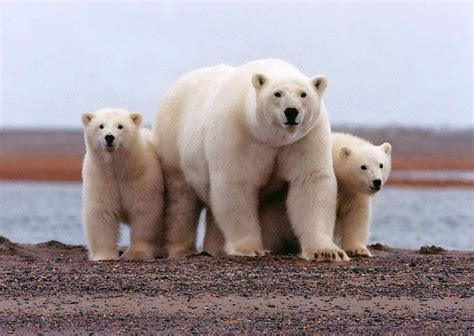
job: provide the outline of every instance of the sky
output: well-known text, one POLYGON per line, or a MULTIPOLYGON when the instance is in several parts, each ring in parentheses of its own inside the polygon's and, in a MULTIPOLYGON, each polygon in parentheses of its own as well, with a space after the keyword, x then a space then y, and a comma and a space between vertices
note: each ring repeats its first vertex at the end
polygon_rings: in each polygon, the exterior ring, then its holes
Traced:
POLYGON ((116 106, 143 113, 146 124, 151 124, 161 99, 170 85, 183 74, 199 67, 224 63, 237 66, 251 60, 263 58, 281 58, 295 65, 307 75, 326 74, 329 85, 324 97, 332 123, 368 126, 384 126, 397 125, 417 127, 452 128, 473 127, 473 75, 472 4, 468 2, 371 2, 211 3, 167 2, 0 2, 1 18, 0 72, 1 84, 0 128, 81 128, 80 114, 108 106, 116 106))

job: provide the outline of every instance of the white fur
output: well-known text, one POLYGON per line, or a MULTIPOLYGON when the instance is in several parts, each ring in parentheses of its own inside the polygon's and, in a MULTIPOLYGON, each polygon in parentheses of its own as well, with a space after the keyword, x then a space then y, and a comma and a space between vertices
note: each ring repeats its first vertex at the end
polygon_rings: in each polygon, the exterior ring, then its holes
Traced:
POLYGON ((162 228, 163 190, 163 182, 160 165, 155 151, 149 141, 149 130, 140 129, 141 115, 116 108, 106 108, 93 113, 85 113, 82 117, 84 128, 86 151, 82 170, 83 182, 83 224, 88 243, 90 260, 113 260, 119 258, 117 246, 119 235, 119 224, 124 223, 130 225, 130 246, 122 257, 126 259, 151 259, 160 254, 160 239, 162 228), (113 146, 107 146, 105 135, 115 136, 113 146))
POLYGON ((371 208, 371 197, 379 190, 374 190, 373 180, 381 180, 381 188, 388 179, 391 169, 391 145, 386 143, 376 146, 365 140, 348 134, 334 133, 332 137, 334 168, 338 181, 338 203, 335 236, 335 241, 350 255, 361 255, 372 256, 366 246, 369 237, 371 208))
MULTIPOLYGON (((372 256, 366 246, 369 236, 371 203, 371 197, 377 192, 371 189, 374 179, 381 179, 381 188, 388 178, 391 170, 391 145, 387 143, 377 146, 373 145, 367 141, 348 134, 332 133, 333 147, 334 168, 338 182, 338 200, 335 236, 335 242, 351 255, 361 255, 372 256), (366 166, 366 170, 361 169, 362 165, 366 166), (379 168, 381 163, 384 168, 379 168)), ((297 253, 300 248, 289 223, 288 216, 286 212, 284 201, 287 196, 287 190, 282 188, 262 198, 260 204, 259 213, 263 239, 265 248, 276 253, 297 253)), ((222 249, 224 239, 216 226, 212 217, 208 217, 205 240, 205 247, 209 253, 218 255, 222 249)))
POLYGON ((290 186, 287 207, 292 227, 302 247, 302 258, 312 259, 317 255, 322 259, 340 260, 348 256, 333 243, 332 236, 334 231, 337 187, 332 165, 329 122, 322 98, 327 81, 322 75, 309 79, 293 66, 280 60, 262 60, 251 62, 236 68, 224 65, 195 70, 180 79, 162 101, 152 133, 163 168, 167 193, 165 219, 167 248, 171 256, 193 253, 197 219, 203 202, 210 210, 209 217, 215 219, 225 238, 224 252, 231 255, 253 256, 265 253, 258 217, 258 203, 259 193, 272 186, 288 181, 290 186), (284 112, 289 107, 297 108, 300 112, 295 120, 299 125, 286 125, 287 119, 284 112), (281 97, 274 96, 277 91, 281 97))

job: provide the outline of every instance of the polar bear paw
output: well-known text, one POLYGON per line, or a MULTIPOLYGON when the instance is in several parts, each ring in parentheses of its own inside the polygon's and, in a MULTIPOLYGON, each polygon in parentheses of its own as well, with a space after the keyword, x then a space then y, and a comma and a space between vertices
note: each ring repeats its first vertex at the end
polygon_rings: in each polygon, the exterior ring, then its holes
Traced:
POLYGON ((155 259, 155 249, 154 247, 142 248, 131 248, 129 247, 123 254, 121 257, 122 260, 128 260, 126 261, 137 260, 151 260, 155 259))
POLYGON ((225 250, 227 254, 233 256, 241 256, 252 257, 263 256, 268 255, 270 251, 262 249, 258 249, 254 248, 245 249, 239 248, 241 249, 235 249, 229 248, 225 250))
POLYGON ((90 260, 93 261, 97 262, 98 261, 112 261, 119 260, 119 256, 118 251, 109 251, 107 252, 97 252, 90 256, 90 260))
POLYGON ((369 250, 364 246, 358 246, 354 247, 344 248, 344 249, 349 256, 353 257, 360 256, 369 257, 373 257, 373 256, 369 250))
POLYGON ((196 250, 193 245, 187 244, 188 243, 182 244, 178 244, 174 243, 176 244, 167 244, 166 248, 167 252, 167 255, 169 259, 179 259, 187 257, 195 254, 196 250))
POLYGON ((245 256, 249 257, 264 256, 270 252, 264 249, 262 243, 255 242, 241 241, 233 243, 229 242, 225 245, 224 249, 227 255, 238 256, 245 256))
POLYGON ((350 259, 344 250, 341 249, 336 246, 332 247, 321 248, 307 249, 302 251, 300 257, 306 260, 327 261, 341 262, 342 261, 349 261, 350 259))

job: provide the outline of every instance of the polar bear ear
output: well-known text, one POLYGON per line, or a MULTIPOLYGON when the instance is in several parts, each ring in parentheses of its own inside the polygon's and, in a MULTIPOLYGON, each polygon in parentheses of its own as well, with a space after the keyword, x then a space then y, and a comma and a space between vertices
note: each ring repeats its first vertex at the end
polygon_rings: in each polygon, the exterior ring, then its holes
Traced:
POLYGON ((340 151, 340 157, 342 158, 346 158, 350 156, 352 151, 351 150, 350 148, 346 147, 342 147, 340 151))
POLYGON ((258 74, 253 75, 252 79, 252 83, 256 91, 258 92, 263 86, 267 81, 267 77, 265 75, 257 73, 258 74))
POLYGON ((392 149, 392 147, 390 143, 383 143, 380 147, 387 155, 391 155, 392 149))
POLYGON ((93 113, 87 112, 82 114, 81 118, 83 125, 87 127, 92 119, 93 119, 94 115, 93 113))
POLYGON ((311 79, 313 85, 320 96, 323 94, 327 86, 327 80, 325 76, 323 75, 317 75, 311 79))
POLYGON ((139 127, 142 121, 142 116, 141 114, 137 112, 132 112, 134 113, 130 113, 130 117, 131 119, 137 127, 139 127))

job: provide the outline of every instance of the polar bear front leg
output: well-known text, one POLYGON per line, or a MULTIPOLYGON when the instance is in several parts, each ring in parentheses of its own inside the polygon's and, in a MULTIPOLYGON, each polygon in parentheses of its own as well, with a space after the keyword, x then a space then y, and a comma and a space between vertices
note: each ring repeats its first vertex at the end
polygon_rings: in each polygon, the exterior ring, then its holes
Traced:
POLYGON ((301 257, 307 260, 315 259, 321 261, 326 260, 335 261, 350 260, 345 252, 336 245, 333 241, 336 211, 337 184, 335 176, 331 174, 323 175, 314 173, 301 176, 291 181, 289 191, 287 202, 287 208, 290 220, 295 233, 299 240, 301 245, 301 257))
POLYGON ((258 211, 257 188, 252 185, 247 181, 231 181, 224 178, 213 180, 211 177, 211 206, 214 217, 225 238, 224 250, 228 255, 247 256, 256 256, 265 254, 262 241, 261 232, 258 220, 258 211))
POLYGON ((164 224, 166 232, 165 235, 165 245, 168 252, 168 256, 172 258, 177 258, 191 255, 196 252, 196 241, 197 229, 201 207, 196 194, 192 188, 186 181, 182 173, 177 171, 171 172, 165 171, 163 174, 165 186, 165 207, 164 224))
POLYGON ((85 208, 83 215, 83 223, 86 237, 88 241, 89 259, 93 261, 110 260, 119 260, 119 255, 117 245, 119 237, 119 226, 120 224, 118 218, 112 212, 102 209, 93 209, 85 208))
POLYGON ((354 200, 348 212, 344 218, 338 219, 337 226, 341 226, 337 228, 341 235, 341 247, 349 256, 367 256, 372 257, 372 255, 366 246, 369 236, 371 206, 369 197, 357 196, 359 199, 354 200))

